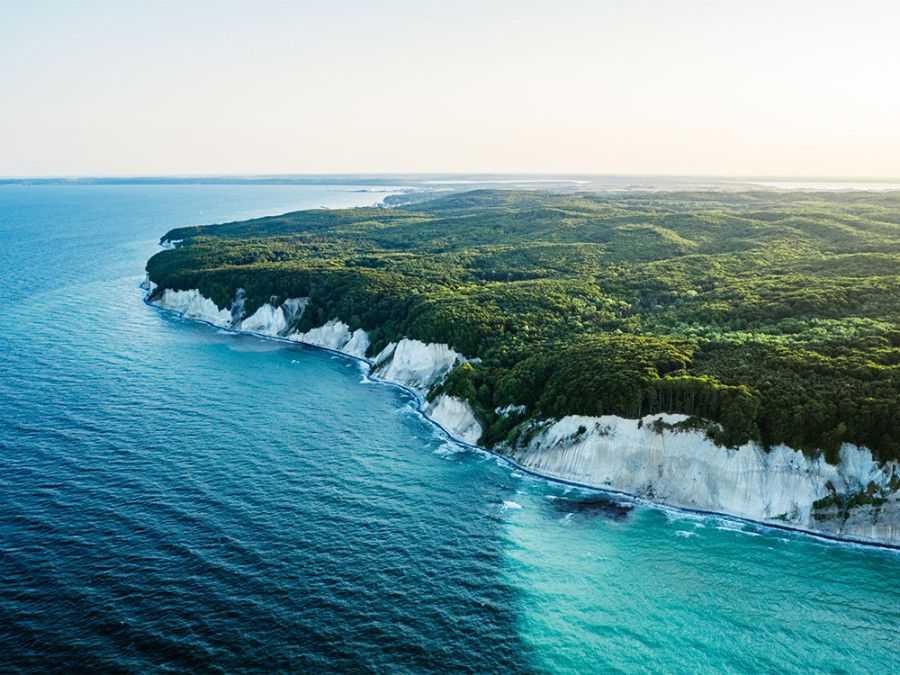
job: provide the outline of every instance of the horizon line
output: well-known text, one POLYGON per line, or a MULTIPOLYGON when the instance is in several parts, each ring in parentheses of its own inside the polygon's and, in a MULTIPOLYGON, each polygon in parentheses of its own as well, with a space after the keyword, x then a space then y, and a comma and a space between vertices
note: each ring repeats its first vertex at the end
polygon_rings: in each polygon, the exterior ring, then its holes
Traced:
POLYGON ((581 179, 650 179, 693 180, 770 181, 803 182, 864 182, 883 183, 900 182, 900 176, 867 176, 792 174, 761 174, 643 173, 535 172, 465 171, 442 172, 436 171, 404 172, 379 172, 270 173, 235 173, 213 174, 200 173, 142 174, 86 174, 64 175, 10 175, 0 176, 0 182, 23 181, 148 180, 289 180, 323 178, 448 178, 455 177, 481 178, 549 179, 563 182, 581 179))

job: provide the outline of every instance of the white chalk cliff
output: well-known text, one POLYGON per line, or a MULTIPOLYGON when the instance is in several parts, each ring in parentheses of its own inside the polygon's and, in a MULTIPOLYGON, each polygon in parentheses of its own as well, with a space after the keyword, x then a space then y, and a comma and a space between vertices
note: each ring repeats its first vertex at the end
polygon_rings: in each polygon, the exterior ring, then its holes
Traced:
MULTIPOLYGON (((153 303, 162 308, 180 313, 183 317, 203 321, 220 327, 267 336, 283 338, 343 353, 364 360, 370 344, 368 334, 362 328, 352 332, 347 324, 335 319, 304 333, 292 330, 293 323, 301 317, 308 303, 308 298, 288 298, 279 307, 265 302, 249 317, 243 318, 243 292, 239 291, 231 309, 219 309, 212 300, 205 297, 196 289, 175 291, 167 288, 153 303)), ((433 385, 441 381, 453 367, 467 361, 446 344, 428 344, 404 338, 397 343, 390 343, 371 362, 372 376, 383 381, 403 385, 423 397, 433 385)), ((468 402, 448 395, 440 395, 433 402, 423 404, 423 411, 454 437, 471 444, 476 443, 482 434, 482 428, 468 402)), ((151 282, 146 282, 145 288, 152 291, 151 282)))
POLYGON ((369 342, 367 333, 360 328, 351 333, 349 325, 334 319, 321 326, 304 333, 294 332, 287 337, 292 340, 341 352, 359 358, 364 358, 369 342))
POLYGON ((375 360, 377 364, 386 361, 383 365, 377 365, 373 374, 378 378, 403 384, 423 394, 427 392, 430 386, 444 377, 457 365, 465 362, 464 358, 445 344, 427 343, 405 338, 392 347, 390 359, 375 360))
MULTIPOLYGON (((702 431, 660 428, 658 420, 669 426, 688 419, 682 415, 656 414, 637 420, 610 416, 596 417, 574 416, 532 424, 527 441, 497 448, 523 467, 549 477, 601 488, 610 488, 672 506, 719 513, 850 538, 900 545, 900 464, 875 462, 867 449, 844 444, 839 465, 828 464, 822 457, 812 458, 783 445, 767 451, 754 442, 735 449, 716 446, 702 431)), ((240 292, 232 309, 220 309, 196 290, 178 291, 167 289, 153 303, 189 318, 205 321, 216 326, 284 338, 340 352, 363 360, 370 343, 367 333, 335 319, 302 334, 291 329, 307 306, 308 298, 290 298, 277 307, 265 303, 250 317, 244 318, 240 292)), ((466 358, 445 344, 429 344, 406 338, 388 345, 369 362, 374 378, 404 386, 423 396, 466 358)), ((468 402, 443 394, 422 405, 423 412, 454 436, 469 444, 477 443, 483 430, 468 402)), ((508 406, 495 412, 505 415, 525 412, 521 406, 508 406)))
POLYGON ((292 322, 301 316, 308 302, 307 298, 289 299, 277 307, 267 303, 258 308, 251 317, 243 318, 243 302, 237 302, 229 309, 220 309, 212 300, 205 297, 196 289, 186 290, 165 289, 159 298, 154 301, 157 306, 176 312, 187 318, 204 321, 216 326, 268 336, 284 336, 288 331, 292 322))
POLYGON ((229 309, 221 309, 211 300, 205 297, 196 289, 186 290, 179 290, 165 289, 160 298, 155 302, 159 306, 176 312, 187 318, 204 321, 213 325, 223 327, 230 327, 232 323, 232 315, 229 309))
POLYGON ((502 450, 523 466, 542 474, 574 482, 601 487, 608 487, 669 505, 726 514, 842 536, 900 544, 900 466, 893 462, 881 465, 873 460, 869 450, 846 444, 841 449, 839 465, 828 464, 822 457, 811 458, 782 444, 767 451, 754 442, 735 449, 717 447, 702 431, 659 429, 657 419, 670 425, 687 419, 684 415, 656 414, 637 420, 608 416, 596 417, 570 416, 535 427, 536 434, 524 444, 502 450), (867 495, 866 502, 848 510, 841 507, 840 502, 860 493, 867 495))
POLYGON ((426 404, 423 409, 428 416, 453 435, 463 441, 470 444, 476 444, 482 434, 482 428, 468 402, 452 396, 441 394, 432 401, 426 404))

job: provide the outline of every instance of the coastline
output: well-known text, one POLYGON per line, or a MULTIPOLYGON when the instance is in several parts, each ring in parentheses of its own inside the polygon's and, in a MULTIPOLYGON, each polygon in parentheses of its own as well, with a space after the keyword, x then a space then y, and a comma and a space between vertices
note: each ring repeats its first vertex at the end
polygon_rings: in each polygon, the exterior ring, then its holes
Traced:
POLYGON ((464 440, 431 416, 427 409, 428 403, 422 393, 411 386, 394 380, 377 377, 373 372, 381 364, 375 360, 318 344, 276 335, 221 326, 201 318, 183 316, 183 312, 149 301, 152 291, 145 280, 140 286, 144 292, 144 303, 160 311, 170 312, 180 317, 232 333, 274 340, 288 344, 301 345, 330 353, 353 360, 363 367, 363 377, 365 381, 398 388, 409 394, 415 403, 415 410, 421 417, 441 432, 448 440, 461 447, 477 451, 498 459, 513 469, 529 476, 553 483, 614 496, 671 513, 713 518, 785 532, 795 533, 833 543, 900 551, 900 543, 848 536, 789 524, 751 518, 726 512, 695 508, 652 499, 606 485, 598 485, 569 479, 540 471, 522 464, 506 454, 464 440))

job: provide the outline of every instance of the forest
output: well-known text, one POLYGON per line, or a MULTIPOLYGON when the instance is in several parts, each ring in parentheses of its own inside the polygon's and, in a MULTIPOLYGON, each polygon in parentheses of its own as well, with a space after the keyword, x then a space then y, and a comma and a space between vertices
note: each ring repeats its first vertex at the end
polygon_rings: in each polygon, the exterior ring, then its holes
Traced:
POLYGON ((296 327, 305 331, 335 317, 370 332, 372 354, 399 337, 446 343, 478 363, 457 367, 440 387, 469 401, 484 425, 483 445, 516 440, 526 420, 557 418, 568 414, 640 416, 659 411, 684 413, 722 445, 732 447, 754 439, 768 447, 780 443, 834 460, 843 441, 867 446, 879 460, 900 459, 900 192, 666 192, 558 193, 541 191, 481 190, 393 208, 319 209, 241 222, 175 229, 162 238, 182 243, 151 258, 146 269, 157 290, 197 288, 223 308, 230 305, 238 288, 244 288, 248 314, 263 303, 308 295, 311 301, 296 327), (524 406, 525 413, 503 416, 496 411, 508 405, 524 406))

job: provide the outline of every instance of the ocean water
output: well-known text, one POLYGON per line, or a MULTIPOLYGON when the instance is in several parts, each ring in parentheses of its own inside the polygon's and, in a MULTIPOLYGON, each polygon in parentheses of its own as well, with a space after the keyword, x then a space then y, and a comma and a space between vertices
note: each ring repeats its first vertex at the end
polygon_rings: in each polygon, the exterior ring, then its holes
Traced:
POLYGON ((174 226, 219 222, 312 207, 368 204, 383 196, 317 186, 81 186, 0 186, 0 672, 127 672, 636 673, 753 672, 891 673, 900 671, 900 552, 823 542, 812 537, 665 510, 525 476, 490 455, 454 445, 418 416, 407 393, 366 381, 358 364, 312 349, 228 333, 145 306, 138 285, 160 235, 174 226))

